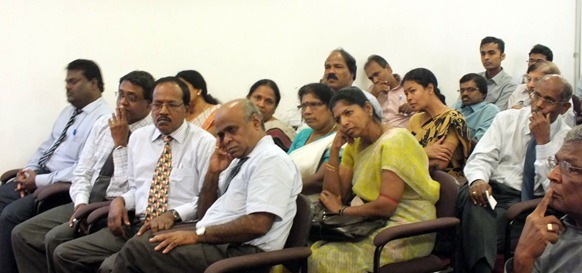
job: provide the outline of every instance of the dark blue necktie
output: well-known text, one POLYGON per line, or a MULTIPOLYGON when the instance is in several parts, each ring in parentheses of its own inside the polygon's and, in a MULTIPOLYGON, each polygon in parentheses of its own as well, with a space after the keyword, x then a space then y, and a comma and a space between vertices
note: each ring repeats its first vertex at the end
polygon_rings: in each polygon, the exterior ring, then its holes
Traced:
POLYGON ((54 152, 65 139, 67 131, 75 121, 75 117, 80 114, 82 110, 78 108, 76 108, 67 123, 60 136, 59 137, 53 144, 43 155, 39 160, 39 166, 43 169, 47 169, 46 164, 54 152))
POLYGON ((244 158, 240 158, 236 165, 232 168, 227 177, 225 183, 225 189, 224 191, 225 193, 230 185, 230 183, 239 172, 242 166, 249 158, 250 157, 242 157, 244 158))
POLYGON ((524 168, 522 185, 521 198, 522 201, 526 201, 534 198, 534 194, 535 176, 535 172, 534 163, 536 159, 536 142, 535 138, 532 138, 529 143, 527 147, 524 163, 524 168))

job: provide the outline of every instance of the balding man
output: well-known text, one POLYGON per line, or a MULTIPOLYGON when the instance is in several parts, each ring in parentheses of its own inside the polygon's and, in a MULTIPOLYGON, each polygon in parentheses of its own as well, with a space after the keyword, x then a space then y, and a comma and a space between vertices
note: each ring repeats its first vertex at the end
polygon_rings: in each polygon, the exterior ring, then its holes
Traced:
POLYGON ((459 253, 462 257, 456 260, 459 264, 454 268, 460 272, 492 272, 494 266, 498 242, 504 241, 505 213, 512 204, 543 195, 550 185, 546 175, 550 170, 547 158, 555 154, 562 145, 564 137, 571 128, 563 122, 561 115, 569 109, 572 92, 572 86, 559 75, 546 75, 538 82, 531 96, 532 105, 518 110, 512 109, 498 113, 492 124, 476 146, 468 160, 464 170, 469 183, 460 189, 458 203, 458 213, 461 218, 461 247, 459 253), (492 209, 488 196, 494 197, 498 204, 492 209))
POLYGON ((203 272, 211 263, 225 258, 247 254, 282 249, 289 234, 296 211, 296 199, 302 188, 301 176, 291 159, 273 141, 271 137, 265 134, 261 114, 253 104, 246 100, 235 100, 224 105, 218 110, 215 120, 217 132, 217 146, 207 173, 201 193, 198 213, 202 218, 196 225, 196 230, 178 231, 152 236, 148 233, 130 240, 119 253, 113 272, 203 272), (219 184, 224 185, 225 193, 218 198, 219 184))

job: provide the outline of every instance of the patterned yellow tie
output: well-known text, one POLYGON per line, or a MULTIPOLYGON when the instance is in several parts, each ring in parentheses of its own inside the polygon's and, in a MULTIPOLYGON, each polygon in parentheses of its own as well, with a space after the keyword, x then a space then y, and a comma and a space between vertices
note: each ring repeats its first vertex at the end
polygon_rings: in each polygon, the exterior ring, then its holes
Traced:
POLYGON ((172 168, 172 157, 170 143, 172 136, 164 136, 163 138, 165 145, 155 169, 149 193, 148 204, 146 210, 146 221, 150 221, 165 212, 167 208, 167 204, 169 185, 169 178, 172 168))

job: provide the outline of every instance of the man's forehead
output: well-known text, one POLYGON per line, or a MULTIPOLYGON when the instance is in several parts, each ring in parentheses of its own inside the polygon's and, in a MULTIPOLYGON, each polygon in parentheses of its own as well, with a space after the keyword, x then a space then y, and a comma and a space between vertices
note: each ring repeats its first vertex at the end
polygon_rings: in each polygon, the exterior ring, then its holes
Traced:
POLYGON ((176 84, 169 82, 165 82, 167 83, 162 83, 158 85, 154 88, 153 95, 153 99, 162 98, 162 97, 167 99, 168 98, 172 99, 181 100, 182 98, 182 92, 179 86, 176 84))
POLYGON ((327 63, 332 64, 338 64, 336 63, 346 64, 346 62, 340 52, 334 52, 330 54, 326 60, 326 65, 327 63))
POLYGON ((491 50, 499 50, 499 48, 498 44, 494 43, 487 43, 480 47, 481 52, 482 51, 491 50))
POLYGON ((82 70, 68 70, 67 73, 66 79, 72 78, 76 78, 85 77, 84 75, 84 71, 82 70))

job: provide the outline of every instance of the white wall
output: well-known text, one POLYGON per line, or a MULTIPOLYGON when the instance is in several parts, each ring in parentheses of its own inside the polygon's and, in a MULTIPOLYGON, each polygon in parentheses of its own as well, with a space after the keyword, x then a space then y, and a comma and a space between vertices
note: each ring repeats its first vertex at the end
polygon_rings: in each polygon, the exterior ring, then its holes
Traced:
POLYGON ((21 167, 48 133, 57 114, 66 104, 64 87, 65 67, 74 58, 94 59, 103 69, 106 90, 104 95, 112 107, 118 78, 133 69, 147 70, 157 77, 172 75, 182 69, 196 69, 205 76, 212 94, 224 102, 245 95, 252 83, 261 78, 271 78, 279 84, 284 96, 277 115, 284 115, 297 104, 296 91, 301 85, 319 80, 322 75, 324 59, 332 49, 341 46, 357 58, 359 66, 357 84, 365 87, 370 84, 363 73, 363 64, 369 54, 380 54, 388 60, 396 72, 404 75, 408 70, 423 66, 435 72, 450 105, 456 99, 457 80, 465 73, 482 71, 478 50, 481 37, 492 35, 505 39, 507 57, 503 65, 511 75, 521 75, 526 68, 527 53, 534 44, 543 43, 554 50, 556 63, 568 79, 573 81, 574 54, 575 1, 505 0, 476 1, 452 0, 443 1, 403 0, 379 1, 279 1, 275 0, 207 1, 102 0, 98 1, 46 0, 2 0, 0 4, 0 111, 0 148, 3 152, 0 158, 0 172, 10 168, 21 167))

